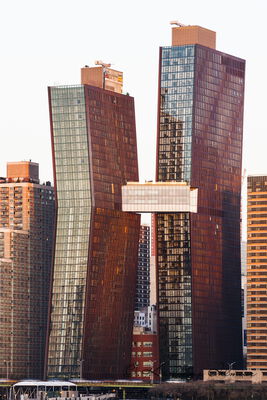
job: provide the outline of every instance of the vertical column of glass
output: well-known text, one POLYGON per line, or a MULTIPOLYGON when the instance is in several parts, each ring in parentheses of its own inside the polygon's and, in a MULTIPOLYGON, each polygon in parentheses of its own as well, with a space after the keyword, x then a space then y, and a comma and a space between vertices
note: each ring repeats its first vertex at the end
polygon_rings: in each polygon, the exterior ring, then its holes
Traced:
POLYGON ((194 82, 194 62, 195 46, 181 46, 179 47, 166 47, 162 49, 161 83, 160 112, 160 133, 158 154, 159 156, 159 181, 190 181, 191 173, 191 159, 192 125, 193 94, 194 82))
POLYGON ((48 363, 48 376, 55 377, 78 377, 81 352, 85 299, 86 280, 88 257, 89 235, 91 211, 91 197, 89 171, 88 141, 86 123, 85 99, 83 86, 75 86, 73 87, 57 87, 51 88, 51 101, 57 193, 58 207, 52 297, 51 326, 49 340, 48 363))
MULTIPOLYGON (((159 292, 160 350, 165 378, 170 378, 190 374, 192 370, 192 300, 190 246, 190 214, 186 213, 158 214, 158 258, 159 292)), ((158 181, 185 181, 190 182, 191 174, 191 154, 192 132, 195 46, 180 46, 162 48, 161 83, 160 114, 160 127, 158 157, 158 181)))
POLYGON ((158 262, 159 284, 159 306, 161 346, 161 361, 166 363, 163 369, 168 376, 174 378, 182 374, 186 374, 191 373, 192 365, 192 315, 191 292, 190 239, 190 228, 189 213, 177 213, 173 214, 158 214, 158 262))

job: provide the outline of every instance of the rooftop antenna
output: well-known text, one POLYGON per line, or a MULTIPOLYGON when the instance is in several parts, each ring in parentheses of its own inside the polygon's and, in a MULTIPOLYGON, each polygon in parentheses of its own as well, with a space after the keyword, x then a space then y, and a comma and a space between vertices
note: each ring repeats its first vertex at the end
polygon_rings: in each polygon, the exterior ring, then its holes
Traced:
POLYGON ((182 27, 187 26, 183 24, 176 20, 172 21, 170 21, 170 25, 174 25, 178 27, 182 27))
POLYGON ((106 68, 111 67, 111 66, 110 62, 109 64, 105 63, 101 60, 96 60, 95 63, 95 65, 101 65, 101 66, 106 68))
POLYGON ((103 89, 105 89, 105 83, 106 69, 112 66, 111 65, 109 62, 109 64, 105 63, 101 60, 96 60, 95 63, 95 65, 99 65, 102 66, 103 83, 103 89))

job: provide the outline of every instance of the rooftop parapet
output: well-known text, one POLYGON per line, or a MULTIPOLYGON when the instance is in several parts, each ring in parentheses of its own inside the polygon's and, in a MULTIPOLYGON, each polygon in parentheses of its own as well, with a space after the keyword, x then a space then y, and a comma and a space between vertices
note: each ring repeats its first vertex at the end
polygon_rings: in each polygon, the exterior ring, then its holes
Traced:
POLYGON ((31 161, 22 161, 18 162, 8 162, 7 165, 7 177, 6 181, 9 182, 30 182, 39 183, 39 164, 31 161))
POLYGON ((180 26, 172 28, 172 46, 177 46, 190 45, 199 44, 216 50, 216 32, 210 30, 199 26, 180 26))

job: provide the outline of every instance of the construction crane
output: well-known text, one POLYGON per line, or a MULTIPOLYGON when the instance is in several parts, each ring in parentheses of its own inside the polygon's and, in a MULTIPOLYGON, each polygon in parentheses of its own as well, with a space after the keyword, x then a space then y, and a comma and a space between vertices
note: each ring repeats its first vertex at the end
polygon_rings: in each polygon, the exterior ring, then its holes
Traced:
POLYGON ((178 27, 182 27, 187 26, 183 24, 176 20, 174 21, 170 21, 170 25, 174 25, 178 27))

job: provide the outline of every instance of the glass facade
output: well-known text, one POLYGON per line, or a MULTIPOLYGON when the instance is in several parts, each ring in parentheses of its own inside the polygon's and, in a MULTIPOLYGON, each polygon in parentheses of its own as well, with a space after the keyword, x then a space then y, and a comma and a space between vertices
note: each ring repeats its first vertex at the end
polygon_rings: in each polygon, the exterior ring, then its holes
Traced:
POLYGON ((194 339, 193 345, 194 359, 194 367, 197 373, 206 366, 219 368, 231 360, 235 361, 235 368, 242 368, 243 363, 242 350, 241 289, 240 232, 241 171, 242 161, 242 143, 244 95, 245 61, 241 59, 201 46, 196 46, 196 66, 194 104, 194 129, 192 145, 192 167, 191 184, 199 188, 198 197, 198 214, 191 214, 191 244, 193 297, 194 339))
POLYGON ((223 363, 234 360, 237 369, 242 363, 240 272, 240 207, 244 78, 245 61, 200 45, 162 47, 160 54, 160 86, 157 173, 157 181, 187 181, 191 187, 198 187, 198 211, 195 215, 191 213, 171 214, 157 214, 157 221, 160 346, 160 356, 163 363, 163 377, 174 378, 181 375, 200 374, 204 368, 221 368, 223 363))
POLYGON ((192 372, 193 361, 192 357, 192 299, 190 241, 190 224, 189 213, 179 213, 174 214, 157 214, 157 238, 158 244, 157 249, 158 271, 159 318, 160 350, 163 376, 165 376, 169 373, 171 377, 176 377, 184 373, 188 373, 192 372))
POLYGON ((91 213, 91 200, 89 171, 88 138, 87 134, 84 89, 82 85, 75 87, 59 87, 51 88, 51 107, 53 119, 53 140, 56 181, 57 211, 57 219, 56 240, 54 262, 52 301, 48 359, 48 376, 53 377, 78 376, 79 372, 79 362, 82 358, 82 340, 84 316, 86 282, 89 245, 89 236, 91 213))
POLYGON ((134 104, 133 98, 91 86, 82 85, 49 88, 53 156, 56 187, 57 221, 51 303, 50 328, 47 355, 47 373, 49 377, 98 379, 126 377, 130 362, 131 338, 133 317, 140 216, 122 212, 121 186, 128 180, 138 181, 137 151, 136 146, 134 104))
MULTIPOLYGON (((157 235, 158 245, 157 249, 158 271, 159 316, 160 332, 160 350, 163 372, 163 376, 176 377, 181 374, 192 373, 193 369, 192 340, 192 312, 190 234, 190 213, 181 213, 179 214, 157 214, 157 235)), ((180 46, 162 48, 161 55, 160 119, 158 147, 157 181, 185 181, 190 183, 191 173, 191 157, 192 135, 194 75, 195 67, 195 46, 180 46)))
POLYGON ((191 167, 191 154, 192 132, 194 76, 195 62, 195 46, 180 46, 178 47, 166 47, 162 49, 160 100, 160 130, 158 146, 158 181, 190 181, 191 167))

